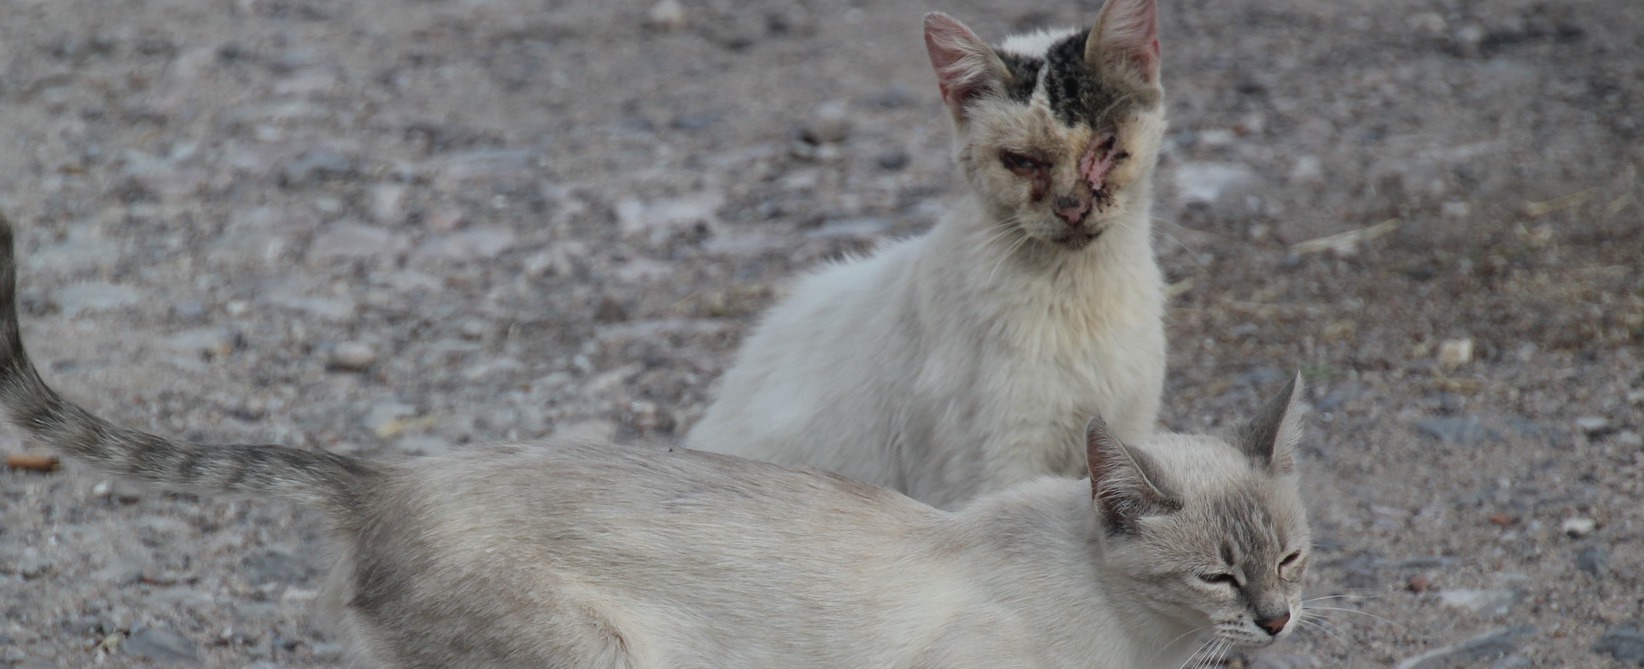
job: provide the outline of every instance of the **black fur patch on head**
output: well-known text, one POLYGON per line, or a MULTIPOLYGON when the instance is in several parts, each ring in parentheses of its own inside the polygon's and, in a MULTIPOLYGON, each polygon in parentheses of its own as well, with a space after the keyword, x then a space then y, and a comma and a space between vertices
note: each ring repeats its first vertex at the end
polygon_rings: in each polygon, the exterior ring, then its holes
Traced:
POLYGON ((1037 83, 1038 76, 1044 62, 1042 59, 1001 52, 996 53, 1005 65, 1009 74, 1009 80, 1004 83, 1004 94, 1010 99, 1024 104, 1028 102, 1037 83))
POLYGON ((1139 91, 1107 81, 1085 63, 1084 54, 1089 31, 1083 30, 1059 41, 1047 51, 1045 73, 1049 107, 1059 120, 1068 125, 1085 125, 1094 127, 1098 122, 1097 117, 1117 110, 1120 102, 1130 106, 1147 106, 1157 102, 1157 95, 1151 91, 1139 91))

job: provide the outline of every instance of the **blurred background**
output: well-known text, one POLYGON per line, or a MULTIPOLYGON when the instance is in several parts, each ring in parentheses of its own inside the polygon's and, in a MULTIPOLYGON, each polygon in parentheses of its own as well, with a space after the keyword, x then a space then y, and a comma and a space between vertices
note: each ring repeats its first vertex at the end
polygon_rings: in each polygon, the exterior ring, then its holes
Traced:
MULTIPOLYGON (((797 271, 931 226, 963 188, 948 162, 950 132, 923 49, 919 16, 940 8, 994 42, 1019 29, 1090 22, 1100 2, 856 3, 828 0, 678 0, 188 1, 0 0, 0 206, 19 226, 25 332, 52 382, 110 418, 186 438, 284 443, 377 457, 458 450, 467 443, 570 433, 675 442, 698 416, 741 337, 797 271)), ((1226 667, 1613 667, 1644 663, 1644 354, 1644 202, 1644 3, 1622 0, 1161 1, 1164 77, 1172 126, 1158 176, 1157 252, 1172 287, 1166 427, 1211 432, 1235 423, 1298 368, 1310 379, 1312 408, 1304 464, 1318 547, 1309 588, 1320 621, 1273 650, 1228 658, 1226 667)), ((334 631, 310 612, 326 561, 317 517, 281 504, 194 498, 117 483, 73 465, 58 473, 0 472, 0 667, 165 666, 345 667, 334 631)), ((35 452, 8 430, 0 451, 35 452)))

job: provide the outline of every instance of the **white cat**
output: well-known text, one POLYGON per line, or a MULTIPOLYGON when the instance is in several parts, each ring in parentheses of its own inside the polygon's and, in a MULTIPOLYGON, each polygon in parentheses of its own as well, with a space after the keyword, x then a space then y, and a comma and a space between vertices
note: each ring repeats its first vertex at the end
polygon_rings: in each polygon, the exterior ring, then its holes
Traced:
POLYGON ((1208 664, 1232 646, 1264 646, 1288 634, 1302 612, 1299 594, 1310 552, 1308 523, 1298 498, 1293 453, 1300 432, 1295 381, 1229 443, 1215 438, 1161 434, 1128 446, 1096 418, 1080 441, 1090 479, 1046 477, 979 498, 956 513, 941 511, 893 492, 827 474, 693 451, 568 442, 469 448, 448 456, 382 463, 278 446, 221 446, 178 442, 109 424, 49 389, 27 357, 19 331, 11 228, 0 218, 0 403, 36 440, 103 470, 199 493, 245 493, 294 499, 325 511, 341 550, 327 590, 365 662, 405 669, 810 669, 1174 669, 1197 656, 1208 664))
POLYGON ((705 415, 687 436, 689 446, 784 464, 818 466, 870 484, 892 487, 945 509, 974 496, 1046 474, 1077 476, 1084 468, 1077 438, 1089 415, 1107 416, 1121 439, 1140 440, 1155 428, 1166 358, 1161 278, 1151 247, 1151 181, 1165 126, 1154 0, 1108 0, 1091 31, 1041 32, 1012 38, 993 49, 956 20, 936 12, 925 17, 925 41, 956 128, 956 159, 970 187, 970 196, 930 231, 863 258, 837 263, 799 281, 748 338, 705 415))

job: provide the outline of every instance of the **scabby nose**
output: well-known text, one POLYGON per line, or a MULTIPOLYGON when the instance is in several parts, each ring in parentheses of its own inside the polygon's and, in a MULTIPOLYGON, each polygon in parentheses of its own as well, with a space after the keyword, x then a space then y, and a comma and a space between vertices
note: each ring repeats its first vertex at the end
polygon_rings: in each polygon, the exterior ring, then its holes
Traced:
POLYGON ((1055 214, 1065 222, 1070 228, 1079 228, 1083 223, 1091 208, 1091 201, 1089 197, 1083 198, 1072 196, 1058 196, 1055 201, 1055 214))
POLYGON ((1284 630, 1291 617, 1289 611, 1277 616, 1256 620, 1255 624, 1272 636, 1277 636, 1284 630))

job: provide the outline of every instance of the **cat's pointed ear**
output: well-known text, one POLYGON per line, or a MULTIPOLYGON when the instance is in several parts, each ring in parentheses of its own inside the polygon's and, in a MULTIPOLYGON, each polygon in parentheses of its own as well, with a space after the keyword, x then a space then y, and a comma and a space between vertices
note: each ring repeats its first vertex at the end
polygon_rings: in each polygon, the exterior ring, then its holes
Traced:
POLYGON ((1133 530, 1140 518, 1178 511, 1182 505, 1179 499, 1160 485, 1155 466, 1149 456, 1126 445, 1112 433, 1105 422, 1098 415, 1089 422, 1086 435, 1088 464, 1093 498, 1109 531, 1123 534, 1133 530))
POLYGON ((930 59, 937 76, 943 100, 956 119, 963 120, 965 105, 977 95, 997 85, 1009 76, 1008 70, 994 50, 968 28, 954 18, 939 12, 930 12, 924 18, 924 37, 930 59))
POLYGON ((1301 411, 1299 407, 1306 386, 1298 373, 1293 375, 1286 387, 1270 400, 1238 433, 1238 446, 1251 460, 1277 474, 1289 474, 1295 471, 1295 450, 1302 436, 1301 411))
POLYGON ((1138 83, 1155 87, 1159 85, 1161 53, 1157 30, 1157 9, 1155 0, 1106 0, 1095 25, 1087 38, 1084 55, 1087 66, 1097 71, 1132 80, 1138 83))

